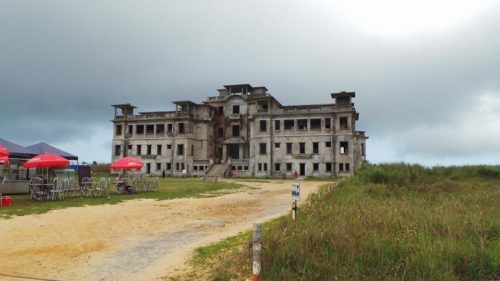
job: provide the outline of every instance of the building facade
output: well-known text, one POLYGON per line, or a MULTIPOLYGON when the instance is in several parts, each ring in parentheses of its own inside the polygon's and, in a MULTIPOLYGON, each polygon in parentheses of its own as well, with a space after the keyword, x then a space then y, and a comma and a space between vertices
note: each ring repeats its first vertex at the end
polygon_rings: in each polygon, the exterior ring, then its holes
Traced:
POLYGON ((359 116, 351 100, 355 97, 355 92, 342 92, 330 94, 335 102, 331 104, 303 105, 284 106, 269 93, 266 87, 253 87, 249 84, 225 85, 216 96, 208 97, 203 103, 199 104, 189 101, 175 101, 175 111, 147 112, 134 113, 135 107, 130 104, 112 105, 115 109, 112 149, 112 161, 128 155, 142 159, 145 164, 142 172, 160 175, 204 175, 215 166, 222 167, 225 174, 244 176, 292 176, 295 172, 302 176, 330 177, 335 176, 349 176, 359 169, 366 157, 365 153, 367 137, 363 131, 356 131, 356 122, 359 116))

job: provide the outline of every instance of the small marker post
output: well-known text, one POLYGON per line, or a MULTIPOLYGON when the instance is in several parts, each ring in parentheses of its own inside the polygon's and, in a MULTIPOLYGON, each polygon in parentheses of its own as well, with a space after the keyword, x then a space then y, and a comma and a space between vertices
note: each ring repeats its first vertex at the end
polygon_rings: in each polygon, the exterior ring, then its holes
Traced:
POLYGON ((256 222, 253 226, 253 257, 252 276, 252 280, 255 281, 260 281, 261 262, 262 244, 262 235, 261 224, 256 222))

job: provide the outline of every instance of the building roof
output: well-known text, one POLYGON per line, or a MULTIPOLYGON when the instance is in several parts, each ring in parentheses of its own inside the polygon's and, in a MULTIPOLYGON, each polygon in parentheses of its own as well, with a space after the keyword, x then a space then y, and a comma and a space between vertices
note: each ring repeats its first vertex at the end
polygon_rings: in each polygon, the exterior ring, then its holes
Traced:
POLYGON ((355 96, 355 92, 351 92, 341 91, 342 92, 335 93, 331 93, 332 98, 340 97, 344 96, 348 96, 354 98, 355 96))
POLYGON ((27 147, 26 148, 34 152, 38 155, 39 154, 47 153, 54 154, 61 156, 69 160, 78 160, 78 156, 71 154, 60 149, 50 145, 44 142, 41 142, 27 147))
POLYGON ((13 158, 29 159, 37 155, 37 153, 29 149, 9 141, 2 138, 0 138, 0 144, 8 149, 10 153, 10 157, 13 158))
POLYGON ((195 105, 199 105, 194 102, 189 100, 183 100, 181 101, 174 101, 173 103, 177 105, 188 104, 195 105))
POLYGON ((119 108, 138 108, 134 106, 129 103, 125 103, 127 104, 119 104, 111 105, 112 107, 119 108))

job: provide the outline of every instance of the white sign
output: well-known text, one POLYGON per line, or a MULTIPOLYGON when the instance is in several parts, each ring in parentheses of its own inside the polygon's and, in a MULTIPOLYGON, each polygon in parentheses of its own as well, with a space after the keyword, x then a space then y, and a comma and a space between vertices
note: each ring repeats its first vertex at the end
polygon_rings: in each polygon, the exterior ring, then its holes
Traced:
POLYGON ((296 201, 300 200, 300 183, 292 183, 292 200, 296 200, 296 201))

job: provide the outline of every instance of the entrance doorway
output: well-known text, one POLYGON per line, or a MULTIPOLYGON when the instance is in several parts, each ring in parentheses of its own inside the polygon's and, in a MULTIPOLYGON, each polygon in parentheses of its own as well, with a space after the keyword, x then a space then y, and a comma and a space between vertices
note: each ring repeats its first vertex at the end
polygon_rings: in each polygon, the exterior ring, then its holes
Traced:
POLYGON ((239 144, 228 144, 227 147, 227 153, 229 158, 235 159, 239 159, 239 144))
POLYGON ((300 163, 300 176, 305 176, 305 163, 300 163))

